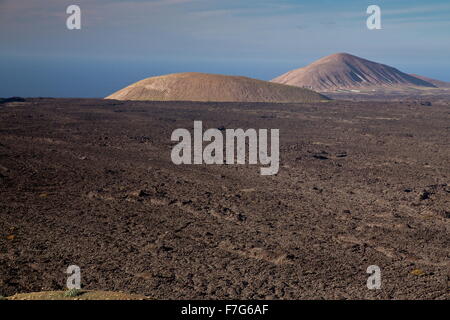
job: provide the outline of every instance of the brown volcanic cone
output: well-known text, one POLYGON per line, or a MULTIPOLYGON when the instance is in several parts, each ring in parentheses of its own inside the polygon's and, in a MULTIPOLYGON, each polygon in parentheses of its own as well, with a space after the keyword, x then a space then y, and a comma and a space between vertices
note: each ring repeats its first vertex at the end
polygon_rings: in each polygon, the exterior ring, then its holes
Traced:
POLYGON ((328 98, 316 92, 306 89, 238 76, 230 76, 200 73, 178 73, 148 78, 137 82, 106 97, 106 99, 129 100, 183 101, 207 101, 230 102, 310 102, 315 101, 328 100, 328 98))
POLYGON ((334 91, 340 89, 352 89, 382 87, 404 87, 408 86, 421 87, 436 87, 432 84, 402 72, 392 67, 367 60, 345 53, 338 53, 323 58, 314 62, 306 67, 290 71, 272 80, 273 82, 297 86, 319 91, 334 91))

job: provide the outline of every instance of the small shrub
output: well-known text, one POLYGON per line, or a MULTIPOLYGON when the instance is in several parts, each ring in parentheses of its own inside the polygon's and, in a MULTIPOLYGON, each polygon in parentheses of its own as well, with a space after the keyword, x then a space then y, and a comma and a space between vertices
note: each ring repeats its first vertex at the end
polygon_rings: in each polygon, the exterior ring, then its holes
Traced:
POLYGON ((64 297, 76 297, 78 296, 83 292, 79 289, 74 288, 72 289, 68 289, 68 290, 64 292, 64 297))
POLYGON ((412 271, 411 270, 411 274, 412 274, 416 276, 421 276, 425 274, 426 273, 422 270, 420 269, 416 269, 412 271))

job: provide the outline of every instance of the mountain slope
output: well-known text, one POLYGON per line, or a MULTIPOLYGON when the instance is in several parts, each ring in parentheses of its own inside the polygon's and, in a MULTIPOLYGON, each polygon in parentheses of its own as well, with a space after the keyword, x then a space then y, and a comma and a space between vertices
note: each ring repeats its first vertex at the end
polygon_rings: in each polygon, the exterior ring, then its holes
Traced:
POLYGON ((402 72, 392 67, 367 60, 345 53, 338 53, 323 58, 316 61, 305 67, 290 71, 272 80, 272 82, 297 86, 319 91, 335 91, 341 89, 352 89, 382 87, 404 87, 408 86, 423 87, 436 87, 433 84, 402 72))
POLYGON ((422 76, 415 74, 409 74, 412 76, 422 80, 430 83, 434 85, 439 88, 450 88, 450 82, 447 82, 430 78, 423 76, 422 76))
POLYGON ((328 100, 328 98, 316 92, 306 89, 238 76, 230 76, 200 73, 178 73, 149 78, 139 81, 106 97, 106 99, 129 100, 186 101, 209 101, 232 102, 306 102, 328 100))

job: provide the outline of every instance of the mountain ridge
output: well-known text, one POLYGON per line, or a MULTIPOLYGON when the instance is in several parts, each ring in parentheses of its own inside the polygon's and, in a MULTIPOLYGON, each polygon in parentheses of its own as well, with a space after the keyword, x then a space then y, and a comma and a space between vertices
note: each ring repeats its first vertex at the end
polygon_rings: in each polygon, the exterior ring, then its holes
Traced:
POLYGON ((225 102, 310 102, 330 99, 320 94, 309 89, 302 88, 239 76, 233 76, 192 72, 184 72, 165 75, 147 78, 132 84, 106 97, 105 99, 130 100, 169 101, 202 101, 225 102))
POLYGON ((272 82, 297 86, 321 92, 334 91, 345 89, 367 89, 379 87, 419 87, 436 88, 437 86, 427 81, 405 73, 393 67, 383 64, 375 62, 346 53, 337 53, 319 59, 304 67, 289 71, 271 80, 272 82))
POLYGON ((427 77, 416 74, 409 74, 412 76, 420 79, 430 83, 434 85, 439 88, 450 88, 450 82, 443 81, 427 77))

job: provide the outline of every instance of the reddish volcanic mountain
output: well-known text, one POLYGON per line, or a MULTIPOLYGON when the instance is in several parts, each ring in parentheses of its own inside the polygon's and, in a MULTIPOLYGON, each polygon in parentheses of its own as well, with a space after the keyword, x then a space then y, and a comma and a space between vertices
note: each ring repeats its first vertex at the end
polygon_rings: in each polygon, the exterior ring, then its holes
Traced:
POLYGON ((409 75, 389 66, 364 59, 345 53, 338 53, 323 58, 316 61, 305 67, 290 71, 272 80, 273 82, 302 87, 318 91, 335 91, 341 89, 368 89, 378 87, 436 87, 434 84, 411 75, 409 75))

